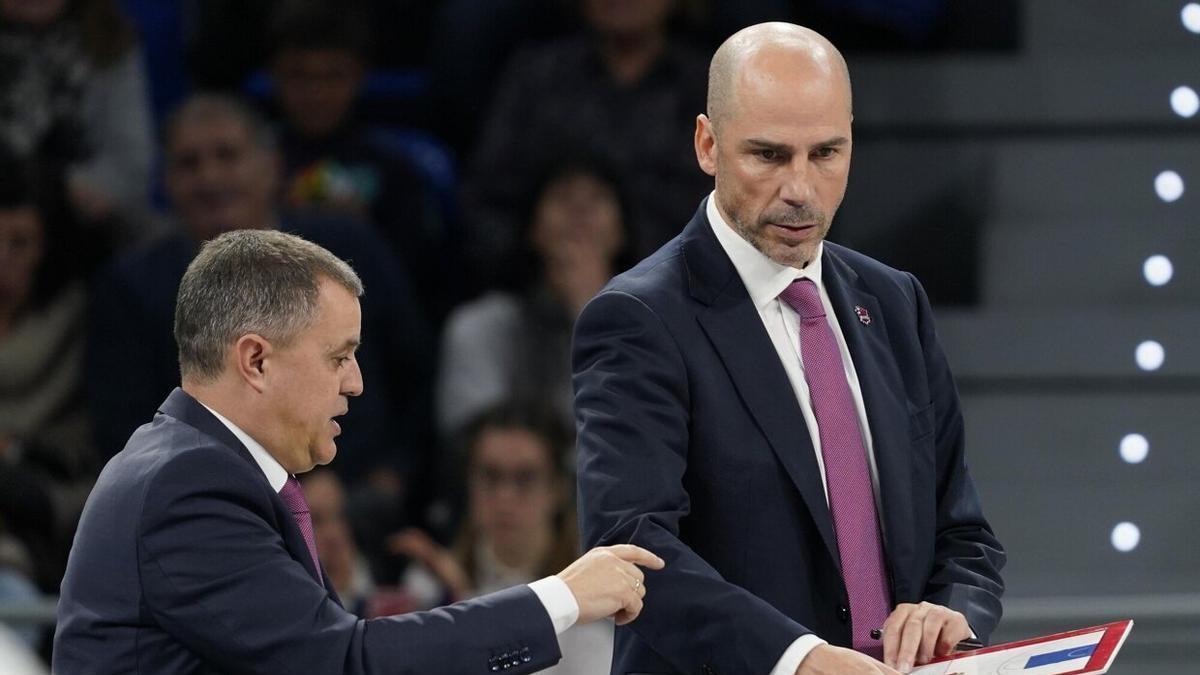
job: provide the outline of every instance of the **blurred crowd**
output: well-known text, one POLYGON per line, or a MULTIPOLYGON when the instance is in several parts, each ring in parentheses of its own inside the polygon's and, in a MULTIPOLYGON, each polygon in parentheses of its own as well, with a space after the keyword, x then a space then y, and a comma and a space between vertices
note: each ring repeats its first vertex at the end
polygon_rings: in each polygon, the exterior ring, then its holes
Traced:
MULTIPOLYGON (((844 46, 953 45, 946 1, 908 0, 903 13, 880 1, 562 0, 325 0, 0 0, 0 604, 55 596, 80 510, 98 471, 179 382, 172 328, 175 297, 181 276, 200 243, 231 228, 274 228, 300 234, 350 261, 365 282, 361 360, 366 392, 351 403, 335 463, 303 477, 323 563, 346 604, 365 616, 424 608, 534 579, 565 566, 576 554, 569 347, 573 321, 585 304, 610 278, 675 236, 712 187, 695 163, 692 141, 695 114, 704 110, 708 56, 723 37, 750 23, 775 18, 807 23, 844 46)), ((594 673, 570 655, 594 653, 605 635, 583 633, 560 670, 594 673)), ((45 654, 45 630, 25 624, 17 638, 45 654)))

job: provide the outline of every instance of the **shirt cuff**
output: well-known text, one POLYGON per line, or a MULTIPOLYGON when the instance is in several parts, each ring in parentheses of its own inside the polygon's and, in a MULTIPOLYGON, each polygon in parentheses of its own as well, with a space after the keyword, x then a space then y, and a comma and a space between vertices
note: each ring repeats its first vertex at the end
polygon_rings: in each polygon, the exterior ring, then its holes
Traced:
POLYGON ((814 634, 806 634, 796 639, 785 651, 769 675, 795 675, 801 663, 814 648, 828 643, 814 634))
POLYGON ((552 575, 528 584, 529 588, 536 594, 548 613, 556 631, 556 635, 560 635, 575 624, 578 619, 579 613, 578 603, 570 589, 562 579, 552 575))

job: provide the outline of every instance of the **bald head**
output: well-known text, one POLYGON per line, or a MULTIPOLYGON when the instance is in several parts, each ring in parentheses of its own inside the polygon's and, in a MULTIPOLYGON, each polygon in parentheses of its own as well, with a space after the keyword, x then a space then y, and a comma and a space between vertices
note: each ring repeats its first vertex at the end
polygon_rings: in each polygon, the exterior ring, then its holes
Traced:
POLYGON ((850 85, 848 69, 844 59, 835 46, 820 34, 802 26, 780 22, 755 24, 739 31, 727 39, 716 51, 710 65, 707 102, 707 116, 716 125, 736 111, 739 87, 747 81, 769 77, 772 67, 778 67, 781 60, 818 78, 840 78, 844 80, 848 106, 850 85))

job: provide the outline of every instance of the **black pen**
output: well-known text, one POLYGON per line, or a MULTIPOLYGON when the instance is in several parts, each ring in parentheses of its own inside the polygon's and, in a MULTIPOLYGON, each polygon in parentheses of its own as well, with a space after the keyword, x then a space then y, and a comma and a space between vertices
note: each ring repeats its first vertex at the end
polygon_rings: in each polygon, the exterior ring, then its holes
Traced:
MULTIPOLYGON (((985 645, 976 638, 968 638, 958 642, 955 647, 955 651, 969 651, 982 648, 985 645)), ((879 628, 870 630, 870 638, 877 640, 882 638, 883 632, 883 628, 879 628)))

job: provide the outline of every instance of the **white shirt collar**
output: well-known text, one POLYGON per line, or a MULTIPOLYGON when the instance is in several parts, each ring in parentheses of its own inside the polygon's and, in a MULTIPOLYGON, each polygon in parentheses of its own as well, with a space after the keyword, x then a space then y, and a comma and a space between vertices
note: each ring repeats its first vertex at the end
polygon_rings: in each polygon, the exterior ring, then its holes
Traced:
POLYGON ((200 403, 237 437, 248 450, 266 477, 272 488, 277 492, 281 491, 289 476, 285 468, 260 444, 229 420, 205 404, 200 403))
POLYGON ((796 279, 809 278, 821 289, 822 283, 823 241, 818 244, 815 258, 803 269, 798 269, 775 262, 753 246, 732 228, 723 217, 717 207, 715 190, 709 197, 706 204, 706 213, 710 224, 719 242, 734 265, 756 308, 761 312, 785 290, 796 279))

